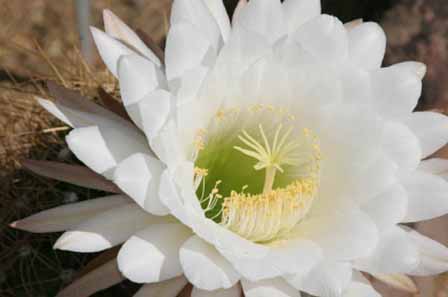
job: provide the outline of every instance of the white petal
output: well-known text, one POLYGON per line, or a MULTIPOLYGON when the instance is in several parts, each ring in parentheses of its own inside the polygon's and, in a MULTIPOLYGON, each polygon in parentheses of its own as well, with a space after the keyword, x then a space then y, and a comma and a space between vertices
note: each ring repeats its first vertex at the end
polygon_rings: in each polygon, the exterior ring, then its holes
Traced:
MULTIPOLYGON (((217 21, 212 14, 210 10, 204 2, 210 1, 212 0, 175 0, 171 10, 171 15, 170 22, 172 27, 181 23, 185 24, 186 23, 191 24, 195 31, 208 40, 209 43, 216 49, 220 48, 221 40, 221 33, 217 21)), ((190 46, 197 40, 190 40, 190 46)), ((167 34, 170 35, 171 31, 167 34)), ((185 50, 184 48, 179 50, 185 50)))
POLYGON ((344 290, 349 285, 352 275, 352 269, 351 264, 340 262, 323 262, 318 265, 308 274, 304 276, 292 276, 286 278, 287 282, 297 289, 313 295, 325 297, 340 296, 344 290))
POLYGON ((288 27, 288 32, 293 33, 302 25, 313 18, 321 14, 321 5, 320 0, 285 0, 283 3, 283 10, 284 14, 288 27))
POLYGON ((381 234, 378 245, 377 245, 375 250, 366 258, 355 261, 355 267, 360 270, 373 273, 407 273, 413 270, 417 267, 419 260, 419 256, 417 248, 408 237, 405 231, 396 226, 388 229, 381 234))
POLYGON ((112 196, 108 196, 61 206, 40 212, 21 220, 15 222, 11 224, 12 227, 31 232, 39 233, 64 231, 74 227, 82 222, 95 216, 102 212, 115 208, 123 206, 131 203, 130 199, 122 195, 116 195, 112 196))
POLYGON ((344 292, 343 291, 342 297, 381 297, 381 295, 377 292, 368 284, 360 282, 352 282, 344 292))
POLYGON ((145 44, 138 36, 135 32, 128 27, 124 22, 109 10, 103 10, 103 15, 104 25, 106 33, 115 38, 131 46, 147 58, 160 67, 161 63, 157 57, 145 44))
POLYGON ((408 207, 407 214, 403 222, 413 222, 435 218, 448 213, 448 183, 443 178, 422 172, 417 171, 403 180, 403 184, 408 194, 408 207))
POLYGON ((418 267, 409 274, 413 275, 417 275, 421 276, 434 275, 442 273, 448 271, 448 248, 441 244, 411 229, 408 233, 410 238, 417 246, 420 256, 420 261, 418 267))
POLYGON ((407 194, 404 188, 400 185, 395 185, 390 188, 376 197, 369 200, 362 205, 361 208, 376 224, 379 230, 383 230, 396 224, 400 223, 404 218, 406 214, 407 210, 407 205, 408 201, 407 194))
POLYGON ((131 107, 130 112, 135 114, 138 113, 138 115, 141 120, 143 130, 148 139, 151 140, 156 136, 167 120, 170 113, 170 110, 173 99, 171 94, 164 90, 158 90, 146 95, 138 104, 131 107), (137 112, 133 112, 134 109, 138 110, 137 112))
POLYGON ((81 161, 97 173, 103 174, 108 178, 112 177, 112 173, 115 168, 120 162, 133 154, 140 152, 150 155, 154 155, 150 151, 144 137, 140 134, 131 134, 113 127, 104 127, 92 126, 72 130, 66 137, 66 140, 70 149, 77 157, 81 161))
POLYGON ((240 284, 236 284, 236 285, 228 289, 221 289, 210 292, 211 291, 202 290, 195 287, 194 287, 192 292, 191 297, 208 297, 212 295, 214 296, 212 297, 241 297, 242 295, 242 289, 240 284))
POLYGON ((373 91, 375 98, 372 102, 378 113, 384 117, 393 119, 398 118, 403 118, 409 115, 413 111, 416 106, 422 90, 422 83, 420 77, 413 71, 406 68, 395 65, 388 67, 379 69, 372 72, 371 76, 373 91))
POLYGON ((418 294, 419 290, 414 282, 411 278, 406 275, 402 274, 373 274, 374 277, 388 285, 401 291, 408 292, 414 294, 418 294))
POLYGON ((139 230, 150 224, 165 221, 168 217, 158 217, 150 215, 135 204, 131 204, 122 207, 116 208, 100 214, 86 221, 66 232, 58 239, 54 246, 55 249, 66 250, 80 252, 98 252, 117 245, 127 240, 132 235, 139 230))
POLYGON ((279 0, 254 0, 249 2, 240 12, 234 26, 241 26, 250 31, 256 32, 267 39, 271 42, 274 42, 287 32, 285 32, 284 16, 281 4, 279 0))
POLYGON ((225 43, 228 39, 230 34, 231 29, 230 24, 230 20, 224 5, 223 0, 204 0, 205 3, 209 9, 211 14, 212 14, 216 21, 220 29, 222 37, 225 43))
POLYGON ((133 297, 177 297, 180 292, 181 292, 188 282, 186 278, 182 276, 168 280, 162 282, 149 284, 145 284, 133 297))
POLYGON ((436 175, 440 176, 446 180, 448 180, 448 160, 446 159, 432 158, 433 159, 428 159, 421 162, 418 168, 418 170, 436 175))
POLYGON ((300 292, 288 284, 287 282, 280 278, 271 279, 255 282, 251 282, 246 280, 242 280, 242 285, 245 297, 297 297, 301 296, 300 292))
POLYGON ((120 271, 130 280, 139 283, 152 283, 167 280, 182 275, 182 268, 179 259, 178 253, 181 246, 191 235, 191 231, 183 225, 177 224, 160 224, 153 225, 139 232, 131 237, 121 248, 117 258, 120 271))
MULTIPOLYGON (((215 58, 216 54, 209 41, 202 35, 197 30, 194 26, 188 23, 179 23, 172 26, 167 37, 165 54, 166 58, 166 72, 167 78, 170 82, 170 85, 176 85, 172 80, 182 78, 188 70, 194 69, 200 66, 210 66, 215 58)), ((173 86, 171 88, 173 91, 173 86)))
POLYGON ((170 212, 161 202, 159 196, 160 175, 162 174, 163 169, 163 165, 159 160, 146 155, 145 154, 137 153, 122 161, 117 167, 114 173, 114 182, 140 206, 150 213, 156 215, 166 215, 170 212))
POLYGON ((380 68, 384 57, 386 46, 386 36, 382 28, 376 23, 370 22, 366 22, 354 28, 348 32, 349 46, 349 53, 352 63, 359 66, 364 69, 375 69, 380 68))
POLYGON ((337 66, 342 64, 348 58, 348 42, 347 33, 342 23, 337 18, 326 15, 321 15, 301 26, 293 35, 294 39, 299 42, 301 46, 318 59, 324 63, 337 66))
POLYGON ((349 260, 369 255, 376 245, 378 238, 377 229, 373 221, 367 215, 360 211, 354 209, 345 211, 335 211, 331 214, 320 216, 314 216, 298 225, 297 230, 297 235, 310 240, 318 244, 324 251, 324 255, 339 260, 349 260))
POLYGON ((409 71, 414 73, 421 79, 423 79, 425 77, 427 70, 427 66, 424 64, 420 62, 412 61, 406 61, 408 62, 403 62, 393 65, 396 67, 402 68, 404 70, 409 71))
POLYGON ((103 61, 111 73, 116 77, 118 77, 117 71, 118 61, 121 56, 124 55, 134 54, 135 52, 123 44, 119 41, 110 36, 104 32, 94 27, 91 27, 91 32, 99 53, 103 61))
POLYGON ((120 57, 118 61, 118 76, 120 84, 120 90, 122 99, 125 106, 126 107, 138 102, 146 95, 158 88, 166 88, 166 81, 163 72, 152 62, 136 54, 126 55, 120 57))
POLYGON ((416 112, 412 113, 407 123, 411 129, 417 136, 419 138, 422 151, 422 158, 426 157, 438 150, 448 142, 448 117, 439 113, 431 112, 416 112))
POLYGON ((236 269, 248 280, 255 281, 272 278, 288 274, 295 274, 302 275, 306 274, 318 263, 322 260, 322 251, 318 245, 310 241, 297 239, 284 243, 280 243, 280 246, 274 246, 277 244, 274 242, 267 255, 260 259, 253 259, 235 256, 230 258, 236 269))
POLYGON ((347 30, 349 32, 354 29, 358 26, 362 24, 364 22, 362 18, 357 18, 359 19, 355 19, 344 24, 344 26, 347 30))
POLYGON ((183 244, 179 252, 181 264, 185 275, 192 284, 197 288, 204 290, 212 291, 223 288, 226 289, 233 287, 241 277, 234 269, 230 263, 218 253, 214 247, 205 242, 197 236, 193 236, 183 244))
POLYGON ((396 122, 390 122, 385 125, 384 130, 383 143, 382 147, 384 152, 397 164, 398 168, 399 174, 404 175, 416 169, 421 160, 421 150, 419 140, 406 125, 396 122))

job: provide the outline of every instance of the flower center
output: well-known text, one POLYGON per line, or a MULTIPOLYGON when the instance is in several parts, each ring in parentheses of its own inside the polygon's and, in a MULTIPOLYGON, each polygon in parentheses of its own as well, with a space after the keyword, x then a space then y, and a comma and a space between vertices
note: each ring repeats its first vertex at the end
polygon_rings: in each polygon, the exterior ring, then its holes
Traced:
POLYGON ((256 242, 266 242, 286 236, 304 217, 308 212, 316 195, 319 184, 319 171, 320 151, 317 139, 308 128, 299 128, 292 116, 285 111, 271 106, 259 105, 245 110, 219 110, 207 131, 198 131, 195 143, 195 182, 198 197, 206 217, 247 239, 256 242))

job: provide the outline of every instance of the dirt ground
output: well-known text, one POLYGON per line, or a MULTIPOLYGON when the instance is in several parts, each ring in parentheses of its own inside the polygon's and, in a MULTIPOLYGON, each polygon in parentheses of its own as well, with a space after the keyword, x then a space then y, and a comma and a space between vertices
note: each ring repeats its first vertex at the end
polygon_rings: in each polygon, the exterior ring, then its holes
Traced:
MULTIPOLYGON (((34 235, 8 229, 7 223, 49 207, 98 196, 99 193, 40 178, 21 169, 20 159, 28 158, 77 162, 63 143, 67 127, 44 112, 34 101, 33 95, 46 96, 46 91, 43 82, 48 79, 57 81, 71 88, 80 89, 95 101, 97 96, 97 87, 101 85, 110 92, 116 91, 116 83, 97 57, 90 63, 85 63, 79 50, 79 38, 74 1, 64 0, 0 0, 0 297, 39 297, 52 296, 77 276, 77 272, 92 256, 53 251, 51 247, 57 235, 34 235)), ((428 64, 428 73, 424 83, 424 92, 419 108, 446 111, 448 107, 448 21, 448 7, 445 0, 373 0, 343 1, 327 0, 323 2, 324 11, 335 14, 346 21, 360 17, 381 22, 386 31, 389 42, 385 64, 408 60, 418 60, 428 64)), ((132 27, 141 29, 162 45, 169 25, 168 19, 171 0, 91 0, 91 24, 102 28, 101 11, 105 8, 111 9, 132 27)), ((446 275, 435 278, 417 280, 421 293, 415 296, 429 297, 433 296, 442 297, 448 296, 448 284, 446 275)), ((421 231, 448 244, 448 218, 441 218, 418 225, 421 231)), ((127 282, 94 296, 131 296, 138 286, 127 282)), ((375 282, 386 297, 413 296, 402 293, 375 282)), ((235 7, 236 0, 226 1, 229 12, 235 7)), ((448 158, 448 148, 438 154, 448 158)))

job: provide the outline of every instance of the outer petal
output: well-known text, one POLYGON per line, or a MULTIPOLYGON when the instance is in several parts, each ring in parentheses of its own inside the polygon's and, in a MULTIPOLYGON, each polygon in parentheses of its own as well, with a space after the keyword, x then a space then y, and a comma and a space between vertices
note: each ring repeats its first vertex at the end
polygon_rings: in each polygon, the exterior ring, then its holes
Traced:
POLYGON ((106 33, 115 38, 131 46, 144 56, 160 67, 161 63, 157 57, 145 44, 138 36, 135 32, 128 27, 124 22, 109 10, 105 9, 103 12, 104 25, 106 33))
POLYGON ((195 31, 207 39, 210 44, 216 49, 218 49, 221 43, 221 35, 220 28, 210 9, 204 3, 211 0, 175 0, 171 10, 171 16, 170 20, 172 26, 182 23, 187 23, 191 24, 195 31))
POLYGON ((276 278, 272 279, 256 282, 251 282, 246 280, 242 280, 242 285, 245 297, 273 297, 271 296, 280 297, 299 297, 301 296, 300 292, 288 284, 287 282, 280 278, 276 278))
POLYGON ((352 282, 344 292, 341 297, 381 297, 381 295, 372 288, 372 286, 366 283, 360 282, 352 282))
POLYGON ((114 173, 114 182, 139 205, 152 214, 157 215, 165 215, 169 214, 169 210, 161 203, 159 196, 159 192, 160 176, 163 170, 163 163, 156 159, 141 153, 138 153, 131 156, 120 163, 114 173))
POLYGON ((68 145, 71 150, 77 157, 81 161, 97 173, 103 174, 110 179, 116 166, 123 160, 135 153, 144 153, 148 155, 152 155, 146 142, 144 137, 139 134, 127 134, 126 131, 117 130, 112 127, 104 127, 93 126, 89 127, 73 129, 66 138, 68 145))
POLYGON ((144 285, 133 297, 176 297, 182 290, 186 286, 188 282, 186 278, 182 276, 175 278, 161 282, 157 283, 149 284, 144 285))
POLYGON ((389 122, 385 126, 384 130, 383 143, 382 147, 384 152, 397 164, 398 168, 399 174, 405 175, 416 169, 420 161, 422 153, 419 140, 405 124, 389 122))
POLYGON ((286 279, 288 283, 297 289, 313 295, 325 297, 341 296, 343 291, 347 288, 351 280, 352 274, 352 269, 351 264, 339 262, 323 262, 318 265, 306 276, 293 276, 286 279))
POLYGON ((426 65, 420 62, 412 61, 408 61, 406 62, 402 62, 394 65, 394 67, 397 67, 403 69, 403 70, 415 73, 420 79, 423 79, 425 77, 427 70, 427 69, 426 65))
POLYGON ((406 190, 400 185, 394 185, 376 197, 369 200, 362 205, 361 208, 376 224, 379 230, 383 230, 401 222, 404 218, 406 216, 408 200, 406 190))
POLYGON ((407 292, 409 293, 416 294, 420 291, 419 290, 413 280, 408 276, 404 274, 374 274, 373 276, 377 279, 386 284, 401 291, 407 292))
POLYGON ((342 23, 337 18, 326 15, 321 15, 301 26, 293 35, 293 37, 301 46, 318 59, 324 63, 327 63, 331 65, 340 65, 345 62, 348 56, 348 44, 347 33, 342 23))
POLYGON ((93 38, 95 42, 100 55, 103 61, 111 73, 117 78, 117 71, 118 59, 123 55, 127 55, 136 53, 130 49, 119 41, 110 36, 104 32, 94 27, 91 27, 91 31, 93 38))
POLYGON ((241 277, 234 269, 230 263, 218 253, 214 247, 205 242, 197 236, 193 236, 183 244, 180 250, 180 259, 184 273, 188 279, 196 288, 211 291, 223 288, 226 289, 233 287, 241 277))
POLYGON ((288 33, 293 33, 302 25, 313 18, 321 14, 321 5, 320 0, 287 0, 283 2, 283 12, 287 23, 288 33))
POLYGON ((125 106, 128 107, 133 104, 139 102, 144 96, 158 88, 167 88, 163 72, 152 62, 136 54, 132 54, 130 55, 124 55, 119 58, 118 63, 118 74, 120 85, 120 90, 122 99, 125 106))
POLYGON ((417 275, 422 276, 433 275, 445 272, 448 270, 448 248, 441 244, 411 229, 408 233, 409 237, 417 246, 420 256, 420 261, 418 267, 409 274, 413 275, 417 275))
POLYGON ((150 215, 135 204, 131 204, 122 207, 113 209, 98 215, 86 221, 66 232, 58 239, 54 246, 55 249, 66 250, 78 252, 98 252, 117 245, 127 240, 131 235, 149 225, 155 223, 159 223, 167 220, 167 217, 157 217, 150 215))
POLYGON ((367 22, 352 28, 354 29, 348 31, 349 45, 349 53, 352 63, 368 70, 380 68, 384 57, 386 46, 386 36, 382 28, 378 24, 371 22, 367 22))
POLYGON ((230 20, 224 5, 223 0, 206 0, 205 3, 209 9, 211 14, 212 14, 216 21, 220 29, 222 37, 225 43, 228 39, 230 34, 231 29, 230 24, 230 20))
POLYGON ((422 150, 422 158, 426 157, 433 153, 443 146, 448 142, 448 118, 444 115, 438 113, 432 112, 416 112, 412 113, 407 123, 411 129, 417 136, 420 141, 420 143, 422 150))
POLYGON ((446 214, 448 211, 448 183, 443 178, 422 172, 417 171, 403 180, 403 184, 408 194, 408 207, 407 214, 403 222, 412 222, 430 219, 446 214))
POLYGON ((414 109, 421 94, 422 84, 420 77, 413 71, 405 67, 394 65, 393 66, 382 68, 371 73, 371 77, 374 97, 376 98, 372 102, 375 108, 379 114, 386 118, 390 118, 394 119, 399 118, 401 119, 407 117, 414 109))
POLYGON ((421 162, 418 168, 421 171, 429 173, 440 176, 446 180, 448 180, 448 160, 446 159, 432 158, 433 159, 428 159, 421 162))
POLYGON ((191 231, 183 225, 177 224, 157 224, 149 227, 139 232, 130 238, 121 248, 117 258, 120 271, 131 281, 139 283, 151 283, 163 281, 182 275, 182 268, 179 259, 178 253, 181 246, 191 235, 191 231))
POLYGON ((271 42, 274 42, 286 33, 284 21, 284 16, 281 4, 279 0, 255 0, 249 2, 240 12, 234 26, 241 26, 250 31, 256 32, 264 37, 271 42))
POLYGON ((357 210, 350 210, 352 211, 336 212, 322 216, 311 217, 310 219, 299 224, 297 230, 297 235, 303 238, 311 240, 321 246, 326 256, 334 259, 343 260, 350 260, 368 255, 373 250, 377 243, 378 237, 376 226, 368 216, 362 212, 357 210))
POLYGON ((214 61, 216 54, 209 40, 204 37, 194 26, 188 23, 177 23, 172 26, 167 36, 165 56, 166 56, 166 72, 167 78, 170 82, 170 88, 174 91, 178 88, 179 82, 176 83, 172 80, 182 78, 188 70, 196 69, 199 66, 210 66, 214 61))
POLYGON ((191 297, 208 297, 212 295, 214 297, 241 297, 242 295, 242 289, 240 284, 236 284, 236 285, 228 289, 221 289, 210 292, 211 291, 202 290, 195 287, 194 287, 192 292, 191 297))
POLYGON ((355 267, 360 270, 373 273, 406 273, 411 271, 416 268, 419 262, 419 256, 417 248, 412 242, 404 231, 397 227, 393 227, 382 233, 378 244, 376 248, 368 258, 360 259, 355 262, 355 267))
POLYGON ((74 227, 82 222, 95 216, 102 212, 126 205, 131 203, 130 199, 122 195, 114 195, 80 202, 61 206, 40 212, 11 224, 12 227, 31 232, 40 233, 63 231, 74 227))
POLYGON ((145 134, 150 141, 156 136, 167 120, 169 116, 171 107, 173 100, 172 95, 168 92, 164 90, 157 90, 147 95, 139 102, 138 107, 139 118, 141 119, 142 128, 145 134))

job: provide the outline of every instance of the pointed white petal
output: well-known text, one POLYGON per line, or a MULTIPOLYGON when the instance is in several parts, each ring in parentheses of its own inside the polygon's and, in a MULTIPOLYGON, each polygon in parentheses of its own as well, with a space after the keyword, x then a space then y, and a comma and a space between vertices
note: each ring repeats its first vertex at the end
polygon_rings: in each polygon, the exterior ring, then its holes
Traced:
POLYGON ((348 42, 347 33, 342 23, 337 18, 326 15, 321 15, 301 26, 293 35, 293 37, 301 46, 318 59, 324 63, 337 66, 345 62, 348 56, 348 42))
POLYGON ((374 251, 366 258, 360 259, 355 261, 355 267, 360 270, 373 273, 407 273, 415 269, 419 262, 419 256, 417 247, 409 238, 405 231, 396 226, 390 228, 383 232, 380 236, 379 242, 374 251))
POLYGON ((133 297, 177 297, 178 295, 188 283, 187 279, 183 275, 172 279, 161 282, 149 284, 145 284, 133 297))
POLYGON ((165 215, 169 214, 169 210, 161 203, 159 196, 160 175, 162 174, 163 168, 163 164, 157 159, 141 153, 137 153, 122 161, 117 167, 114 173, 114 182, 140 206, 150 213, 156 215, 165 215))
POLYGON ((371 285, 365 283, 359 282, 352 282, 343 293, 341 297, 381 297, 381 295, 373 289, 371 285))
MULTIPOLYGON (((213 47, 217 50, 220 46, 221 42, 221 31, 216 20, 207 6, 204 2, 209 1, 215 1, 213 0, 177 0, 173 2, 170 21, 172 27, 179 24, 184 23, 182 24, 188 23, 197 33, 205 38, 209 43, 213 47)), ((190 46, 197 40, 190 40, 190 46)), ((183 47, 182 51, 186 49, 183 47)), ((171 31, 167 34, 170 35, 171 31)))
POLYGON ((407 68, 395 65, 388 67, 379 69, 371 72, 372 88, 375 98, 372 102, 378 113, 384 117, 394 119, 407 117, 413 111, 416 106, 422 90, 422 83, 420 78, 415 71, 410 70, 407 68))
POLYGON ((407 123, 411 129, 416 135, 420 141, 420 143, 422 150, 422 159, 427 157, 439 149, 443 146, 448 143, 448 117, 442 114, 434 112, 415 112, 411 114, 411 115, 407 123))
POLYGON ((66 140, 70 149, 77 157, 81 161, 97 173, 103 174, 110 179, 114 169, 120 162, 133 154, 140 152, 149 155, 153 155, 149 149, 149 147, 145 140, 144 136, 138 133, 125 133, 129 131, 124 131, 110 127, 104 127, 92 126, 72 130, 66 137, 66 140))
POLYGON ((408 194, 408 205, 407 214, 403 222, 412 222, 431 219, 448 213, 448 183, 441 177, 422 172, 417 171, 403 180, 403 184, 408 194))
POLYGON ((143 97, 156 89, 162 88, 166 88, 166 81, 163 72, 152 62, 136 54, 128 55, 121 56, 118 62, 118 76, 120 84, 120 91, 123 102, 126 107, 140 101, 143 97))
POLYGON ((233 287, 241 277, 234 269, 230 263, 218 253, 214 247, 205 242, 197 236, 193 236, 184 243, 181 248, 179 253, 183 271, 188 280, 197 288, 204 290, 212 291, 223 288, 226 289, 233 287))
POLYGON ((327 214, 320 216, 311 217, 297 226, 297 234, 303 238, 308 239, 318 244, 324 251, 324 255, 331 258, 341 260, 350 260, 369 255, 376 245, 378 238, 378 232, 375 224, 366 214, 358 210, 354 210, 347 211, 335 211, 331 214, 327 214))
POLYGON ((159 217, 150 215, 135 204, 131 204, 122 207, 116 208, 100 214, 86 221, 66 232, 58 239, 54 246, 55 249, 65 250, 79 252, 98 252, 115 246, 125 241, 136 232, 151 224, 167 221, 168 217, 159 217))
POLYGON ((134 54, 135 52, 123 44, 119 41, 110 36, 104 32, 94 27, 91 27, 91 32, 99 53, 103 61, 111 73, 116 77, 118 77, 117 71, 118 61, 121 56, 124 55, 134 54))
MULTIPOLYGON (((172 26, 167 36, 165 56, 166 56, 166 71, 167 79, 171 81, 182 78, 188 70, 194 69, 199 66, 209 66, 213 63, 216 56, 216 53, 209 41, 202 35, 198 32, 194 26, 188 23, 179 23, 172 26)), ((174 81, 169 84, 175 85, 174 81)), ((172 91, 174 88, 172 85, 171 87, 172 91)))
POLYGON ((247 30, 255 32, 264 37, 272 43, 277 40, 286 33, 286 29, 284 13, 282 6, 279 0, 255 0, 253 1, 249 1, 247 5, 241 11, 234 25, 243 27, 247 30))
POLYGON ((160 67, 161 63, 157 57, 144 43, 133 30, 132 30, 119 18, 109 10, 103 10, 103 15, 104 25, 106 33, 115 38, 131 46, 144 56, 153 62, 160 67))
POLYGON ((386 46, 386 36, 382 28, 377 23, 367 22, 357 26, 348 32, 349 46, 349 53, 352 63, 362 68, 367 70, 380 68, 384 57, 386 46))
POLYGON ((212 297, 241 297, 242 295, 242 289, 240 284, 239 283, 234 286, 228 289, 221 289, 215 290, 211 292, 206 290, 202 290, 198 288, 194 287, 192 292, 191 297, 208 297, 212 295, 214 296, 212 297))
POLYGON ((284 14, 287 24, 289 33, 293 33, 302 25, 321 14, 321 5, 320 0, 287 0, 283 2, 283 10, 284 14))
POLYGON ((349 286, 352 275, 352 269, 351 264, 340 262, 323 262, 318 265, 308 274, 304 276, 291 276, 286 278, 287 282, 297 289, 313 295, 325 297, 341 296, 343 291, 349 286))
POLYGON ((414 294, 418 293, 418 289, 416 285, 412 279, 406 275, 402 274, 373 274, 374 277, 392 287, 402 291, 407 292, 414 294))
POLYGON ((12 227, 31 232, 39 233, 64 231, 70 229, 91 218, 105 211, 132 203, 130 199, 122 195, 115 195, 113 196, 108 196, 61 206, 40 212, 21 220, 15 222, 11 224, 12 227))
POLYGON ((393 65, 396 67, 402 68, 404 70, 409 71, 414 73, 421 79, 423 79, 425 77, 427 70, 427 66, 424 64, 420 62, 410 61, 406 61, 408 62, 403 62, 393 65))
POLYGON ((448 160, 446 159, 432 158, 433 159, 428 159, 421 162, 418 168, 418 170, 440 176, 446 180, 448 180, 448 160))
POLYGON ((117 258, 120 271, 130 280, 137 283, 152 283, 164 281, 179 276, 183 274, 181 265, 179 259, 179 249, 182 245, 191 235, 191 231, 185 226, 178 224, 155 224, 133 235, 121 248, 117 258))
POLYGON ((362 205, 361 208, 376 224, 379 230, 383 230, 399 223, 403 220, 406 214, 408 201, 406 190, 400 185, 395 185, 379 195, 369 200, 362 205))
POLYGON ((410 273, 411 275, 426 276, 439 274, 448 271, 448 248, 445 246, 425 236, 414 230, 410 229, 408 232, 409 237, 417 246, 420 256, 420 261, 418 266, 415 270, 410 273))
POLYGON ((78 278, 72 283, 58 293, 56 297, 88 297, 99 291, 103 290, 121 282, 125 280, 118 270, 116 258, 110 261, 89 272, 78 278))
POLYGON ((170 109, 173 101, 172 95, 168 92, 164 90, 157 90, 148 94, 137 104, 129 107, 128 110, 130 114, 137 114, 141 122, 142 128, 145 134, 150 141, 156 136, 167 120, 170 113, 170 109))
POLYGON ((243 280, 241 281, 245 297, 269 297, 273 296, 280 297, 300 297, 301 295, 299 291, 291 286, 284 280, 280 278, 276 278, 272 279, 269 279, 256 282, 251 282, 247 280, 243 280))
POLYGON ((405 175, 416 169, 420 161, 422 153, 419 140, 406 125, 396 122, 390 122, 385 125, 384 130, 382 149, 388 155, 391 160, 397 164, 398 168, 399 174, 405 175))
POLYGON ((204 0, 205 3, 209 9, 211 14, 212 14, 216 21, 220 29, 222 37, 225 43, 228 39, 230 34, 231 29, 230 24, 230 20, 224 5, 223 0, 204 0))

